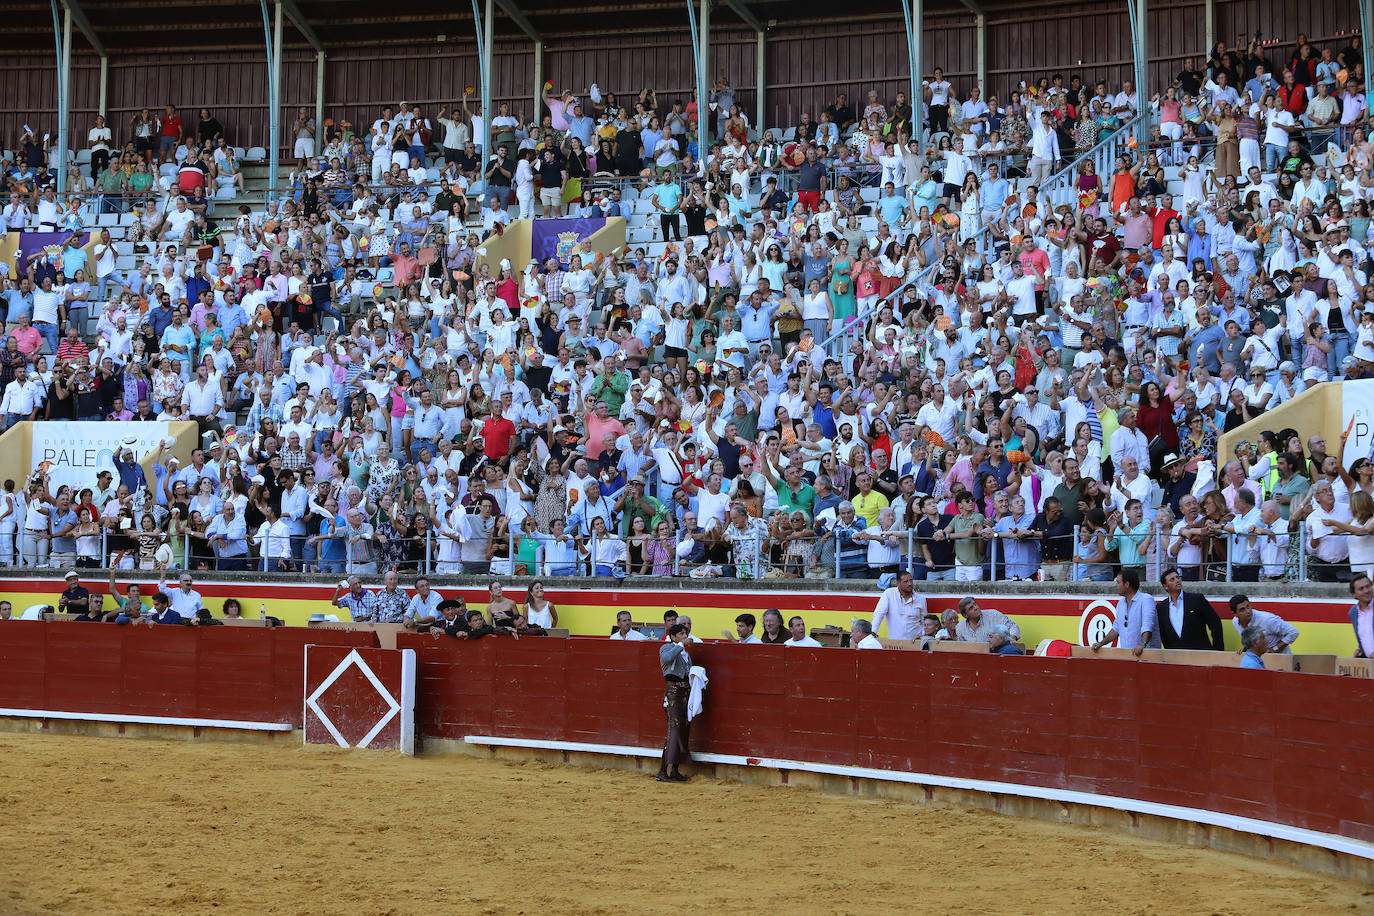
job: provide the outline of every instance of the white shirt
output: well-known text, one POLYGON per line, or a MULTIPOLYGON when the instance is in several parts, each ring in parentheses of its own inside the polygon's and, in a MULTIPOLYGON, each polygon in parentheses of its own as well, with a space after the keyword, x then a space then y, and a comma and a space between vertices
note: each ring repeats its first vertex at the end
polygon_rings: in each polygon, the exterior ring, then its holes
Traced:
POLYGON ((1267 126, 1264 140, 1266 144, 1278 146, 1286 149, 1289 138, 1289 134, 1278 125, 1293 126, 1295 123, 1294 116, 1284 108, 1269 111, 1267 118, 1267 126))
MULTIPOLYGON (((1269 639, 1269 651, 1291 654, 1291 646, 1300 635, 1299 631, 1276 614, 1252 609, 1251 626, 1259 627, 1269 639), (1283 646, 1281 650, 1276 647, 1283 646)), ((1238 618, 1232 616, 1231 622, 1238 635, 1244 630, 1238 618)))
POLYGON ((183 395, 182 401, 192 416, 212 416, 219 413, 222 406, 222 395, 218 385, 208 380, 203 383, 196 379, 186 385, 183 395))
POLYGON ((922 621, 927 612, 927 603, 924 595, 914 591, 909 598, 903 598, 898 587, 894 586, 883 591, 874 613, 873 626, 876 633, 886 618, 889 637, 896 639, 917 639, 923 632, 922 621))
POLYGON ((30 380, 22 382, 16 379, 12 381, 6 386, 3 397, 0 401, 0 413, 10 413, 22 415, 27 415, 33 412, 41 401, 41 393, 38 387, 30 380))
POLYGON ((1168 602, 1168 612, 1171 624, 1175 633, 1178 634, 1182 632, 1184 617, 1184 609, 1183 594, 1181 591, 1177 602, 1171 598, 1165 598, 1168 602))
POLYGON ((195 616, 195 611, 204 606, 201 594, 193 589, 188 592, 179 587, 173 589, 169 589, 167 593, 171 601, 171 607, 181 616, 188 619, 195 616))
POLYGON ((1328 524, 1328 520, 1337 520, 1349 523, 1353 519, 1349 508, 1338 502, 1330 512, 1318 507, 1308 517, 1310 539, 1314 542, 1321 539, 1314 547, 1309 544, 1308 551, 1327 563, 1344 561, 1349 555, 1346 535, 1335 532, 1328 524))
POLYGON ((800 639, 793 638, 784 642, 784 646, 815 647, 823 647, 823 644, 808 636, 805 636, 800 639))
POLYGON ((876 636, 871 633, 861 640, 855 648, 862 649, 883 649, 881 642, 876 636))
POLYGON ((726 522, 726 515, 730 502, 730 496, 723 490, 717 494, 713 494, 706 490, 702 490, 697 494, 698 502, 698 517, 702 527, 708 530, 714 527, 720 527, 726 522))
POLYGON ((1113 467, 1117 469, 1121 468, 1122 459, 1128 456, 1136 458, 1140 474, 1148 474, 1151 470, 1148 440, 1139 429, 1129 429, 1123 426, 1112 433, 1110 440, 1110 450, 1113 467))
POLYGON ((609 638, 613 640, 628 641, 648 641, 648 637, 636 630, 630 630, 627 635, 622 635, 618 629, 609 638))
POLYGON ((58 308, 63 296, 55 292, 49 292, 37 288, 33 293, 32 324, 38 324, 43 323, 56 324, 58 320, 58 308))
POLYGON ((947 444, 955 441, 955 419, 959 412, 959 406, 951 399, 947 398, 942 406, 937 407, 933 400, 922 406, 917 415, 916 420, 917 424, 931 428, 940 435, 947 444))

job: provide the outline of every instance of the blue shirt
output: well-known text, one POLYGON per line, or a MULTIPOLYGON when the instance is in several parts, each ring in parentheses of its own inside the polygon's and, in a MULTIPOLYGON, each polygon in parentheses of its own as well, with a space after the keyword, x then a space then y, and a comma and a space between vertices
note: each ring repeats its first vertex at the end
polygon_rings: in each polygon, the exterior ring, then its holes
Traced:
POLYGON ((882 197, 877 203, 878 210, 882 220, 890 224, 897 222, 907 204, 905 198, 899 196, 895 195, 882 197))
POLYGON ((321 519, 317 533, 321 536, 330 538, 319 543, 319 557, 322 562, 332 562, 342 563, 346 562, 346 541, 342 538, 334 538, 333 535, 346 525, 346 521, 342 516, 338 516, 333 519, 321 519))
POLYGON ((33 308, 33 297, 31 293, 25 294, 16 289, 12 289, 5 292, 7 303, 7 319, 14 322, 21 315, 31 316, 33 308))
POLYGON ((74 277, 77 270, 85 268, 88 261, 88 255, 84 248, 74 248, 65 245, 62 250, 62 255, 63 272, 66 277, 70 278, 74 277))
MULTIPOLYGON (((75 525, 79 522, 76 512, 69 509, 65 514, 55 514, 51 521, 51 531, 54 535, 69 525, 75 525)), ((63 537, 54 536, 51 542, 51 550, 55 552, 68 553, 74 553, 76 549, 74 536, 70 535, 63 537)))
POLYGON ((754 343, 769 340, 772 336, 772 328, 771 317, 777 309, 777 304, 766 304, 762 307, 757 309, 746 303, 737 306, 737 312, 740 318, 740 329, 749 343, 754 343))
POLYGON ((231 336, 235 328, 248 325, 248 318, 245 311, 240 303, 234 302, 225 304, 219 311, 219 320, 226 336, 231 336))
POLYGON ((147 486, 146 478, 142 467, 136 462, 125 463, 117 458, 112 460, 120 481, 128 487, 131 493, 137 492, 147 486))
POLYGON ((1189 348, 1189 354, 1193 365, 1201 364, 1206 366, 1210 373, 1217 375, 1220 371, 1220 361, 1216 353, 1217 348, 1225 334, 1224 330, 1213 323, 1194 337, 1189 348))
POLYGON ((656 185, 654 192, 654 198, 663 209, 663 211, 674 212, 681 198, 681 191, 677 184, 670 183, 656 185))
POLYGON ((173 310, 169 307, 164 307, 160 305, 158 308, 150 310, 146 316, 155 334, 160 340, 161 336, 167 327, 171 325, 173 317, 173 310))
POLYGON ((981 185, 982 204, 985 211, 992 211, 1001 209, 1010 193, 1010 185, 1006 178, 1000 178, 988 180, 981 185))
POLYGON ((1240 668, 1257 669, 1265 670, 1265 666, 1260 656, 1251 651, 1248 651, 1243 654, 1240 664, 1240 668))
POLYGON ((932 179, 928 179, 917 188, 914 194, 913 207, 917 216, 923 206, 931 211, 934 210, 940 189, 939 185, 932 179))

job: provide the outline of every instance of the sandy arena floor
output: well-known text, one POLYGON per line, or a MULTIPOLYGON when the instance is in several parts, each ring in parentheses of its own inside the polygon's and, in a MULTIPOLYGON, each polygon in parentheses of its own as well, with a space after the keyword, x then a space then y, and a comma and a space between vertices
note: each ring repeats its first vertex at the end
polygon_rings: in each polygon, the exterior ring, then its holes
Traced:
POLYGON ((631 913, 696 912, 1147 913, 1370 913, 1374 908, 1372 889, 1249 858, 1142 841, 1104 830, 1068 827, 991 814, 704 780, 665 786, 637 774, 445 756, 407 760, 398 756, 288 747, 12 734, 0 734, 0 836, 5 860, 0 887, 0 913, 234 913, 631 913))

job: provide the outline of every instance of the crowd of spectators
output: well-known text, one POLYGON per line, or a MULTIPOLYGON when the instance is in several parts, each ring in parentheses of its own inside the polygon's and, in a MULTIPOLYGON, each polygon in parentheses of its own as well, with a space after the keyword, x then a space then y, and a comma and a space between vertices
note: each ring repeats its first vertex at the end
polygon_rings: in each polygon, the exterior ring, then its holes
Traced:
MULTIPOLYGON (((360 127, 295 118, 293 191, 267 207, 243 206, 222 233, 207 189, 236 172, 222 127, 206 109, 193 132, 174 113, 135 116, 123 148, 99 121, 90 136, 104 174, 158 172, 136 214, 137 266, 121 272, 108 234, 14 265, 3 296, 8 332, 0 358, 5 426, 24 420, 195 420, 202 436, 189 461, 127 449, 85 486, 53 487, 43 471, 0 492, 0 561, 146 568, 620 576, 881 577, 909 568, 921 579, 1110 579, 1175 566, 1185 579, 1340 577, 1374 566, 1374 466, 1292 428, 1271 429, 1221 456, 1217 438, 1324 381, 1365 376, 1374 366, 1374 286, 1367 243, 1374 148, 1366 136, 1359 46, 1317 49, 1300 36, 1290 60, 1269 59, 1270 47, 1218 48, 1147 102, 1159 136, 1100 177, 1083 160, 1076 199, 1055 205, 1037 192, 1048 174, 1126 124, 1141 106, 1138 90, 1053 76, 999 99, 933 74, 916 109, 904 95, 854 105, 844 94, 779 137, 748 123, 723 77, 709 99, 719 141, 699 159, 696 101, 550 93, 533 121, 503 103, 491 118, 494 154, 474 148, 483 133, 466 97, 433 115, 405 102, 360 127), (511 218, 573 214, 655 219, 665 246, 598 253, 585 241, 563 262, 478 264, 481 239, 511 218), (930 130, 925 146, 909 140, 917 112, 930 130)), ((10 227, 50 229, 62 223, 42 144, 29 135, 7 177, 10 227)), ((99 188, 100 208, 123 209, 129 184, 99 188)))

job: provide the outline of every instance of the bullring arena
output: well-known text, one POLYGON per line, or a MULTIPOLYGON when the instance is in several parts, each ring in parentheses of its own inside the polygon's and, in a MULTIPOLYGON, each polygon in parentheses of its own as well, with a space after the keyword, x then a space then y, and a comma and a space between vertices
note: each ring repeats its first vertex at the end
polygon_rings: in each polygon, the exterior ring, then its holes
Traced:
MULTIPOLYGON (((1106 658, 1030 658, 915 651, 864 652, 708 643, 691 649, 710 677, 702 712, 692 723, 690 781, 668 786, 651 779, 665 732, 657 647, 582 636, 460 641, 372 626, 92 627, 59 621, 8 621, 1 632, 5 836, 9 849, 52 849, 66 864, 15 855, 3 907, 6 912, 138 912, 224 908, 236 912, 657 912, 668 906, 734 911, 877 912, 916 908, 947 912, 1369 912, 1371 896, 1362 790, 1336 788, 1369 754, 1362 714, 1374 681, 1362 678, 1106 658), (356 654, 402 709, 376 732, 391 708, 352 656, 356 654), (174 872, 157 864, 170 859, 194 864, 174 872)), ((196 583, 203 593, 254 594, 261 581, 196 583)), ((577 623, 577 592, 552 593, 577 623)), ((619 604, 664 599, 661 593, 621 593, 619 604)), ((735 608, 701 614, 703 626, 733 618, 735 608)), ((9 596, 40 587, 43 580, 11 580, 9 596)), ((872 592, 843 595, 857 609, 874 603, 872 592)), ((479 597, 478 591, 435 584, 442 592, 479 597)), ((706 592, 672 597, 706 605, 706 592)))
POLYGON ((501 762, 448 755, 412 759, 372 752, 213 742, 149 741, 13 733, 0 735, 6 766, 3 839, 12 853, 0 906, 6 913, 295 912, 661 913, 666 908, 720 912, 951 912, 1368 913, 1369 886, 1243 856, 1123 836, 1108 828, 1050 824, 947 804, 910 803, 700 777, 668 794, 644 774, 539 762, 501 762))
POLYGON ((0 755, 0 914, 789 913, 1374 914, 1374 144, 1369 140, 1374 0, 1035 0, 880 0, 850 8, 819 0, 512 0, 356 2, 333 0, 13 0, 0 18, 0 755))

